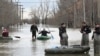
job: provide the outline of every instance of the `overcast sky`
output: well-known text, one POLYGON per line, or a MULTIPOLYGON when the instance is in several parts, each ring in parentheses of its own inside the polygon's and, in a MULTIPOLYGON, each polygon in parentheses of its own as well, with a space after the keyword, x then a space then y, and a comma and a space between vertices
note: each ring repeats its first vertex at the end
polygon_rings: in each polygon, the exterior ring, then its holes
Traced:
MULTIPOLYGON (((25 9, 24 10, 24 18, 30 18, 29 13, 31 10, 31 8, 38 8, 40 4, 41 0, 23 0, 19 0, 20 4, 22 4, 25 9)), ((56 4, 56 0, 49 0, 50 2, 50 9, 52 9, 52 5, 55 4, 56 4)), ((41 1, 45 2, 45 0, 43 0, 41 1)), ((17 1, 18 0, 16 0, 16 1, 17 1)))

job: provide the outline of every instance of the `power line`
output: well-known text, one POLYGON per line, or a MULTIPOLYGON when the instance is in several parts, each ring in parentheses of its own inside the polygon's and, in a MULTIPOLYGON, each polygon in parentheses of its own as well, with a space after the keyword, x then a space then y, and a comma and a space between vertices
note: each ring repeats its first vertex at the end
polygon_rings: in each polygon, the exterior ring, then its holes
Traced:
MULTIPOLYGON (((46 2, 19 2, 22 3, 48 3, 46 2)), ((58 1, 50 1, 48 2, 56 3, 58 1)))

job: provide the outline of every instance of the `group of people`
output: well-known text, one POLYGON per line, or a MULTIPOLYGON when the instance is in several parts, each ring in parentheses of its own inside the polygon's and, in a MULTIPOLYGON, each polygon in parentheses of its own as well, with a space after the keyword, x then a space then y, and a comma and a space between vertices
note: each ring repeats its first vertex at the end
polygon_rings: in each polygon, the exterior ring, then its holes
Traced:
MULTIPOLYGON (((80 31, 82 34, 81 46, 88 46, 89 44, 89 33, 91 33, 91 28, 86 22, 82 22, 81 30, 80 31)), ((68 36, 66 31, 66 27, 65 23, 62 23, 60 27, 59 26, 59 31, 60 41, 61 45, 68 45, 68 36)), ((98 24, 96 24, 93 32, 92 41, 94 38, 94 42, 97 42, 93 44, 95 44, 98 42, 99 44, 100 45, 99 41, 100 43, 100 25, 98 24)), ((95 46, 96 46, 97 45, 95 45, 95 46)))
MULTIPOLYGON (((36 39, 36 32, 38 32, 38 28, 35 23, 31 26, 30 30, 32 33, 32 38, 33 40, 36 39)), ((51 32, 47 31, 45 28, 40 32, 38 33, 41 34, 43 36, 47 36, 47 34, 51 32)))
MULTIPOLYGON (((82 22, 82 24, 80 32, 82 33, 82 37, 81 44, 82 46, 87 45, 89 45, 89 33, 91 33, 91 28, 86 22, 82 22)), ((61 23, 60 27, 59 28, 59 33, 60 41, 61 45, 68 45, 68 37, 66 29, 66 24, 65 23, 61 23)), ((36 33, 38 30, 37 26, 34 24, 31 26, 31 30, 33 39, 36 39, 36 33)), ((92 39, 94 39, 95 34, 100 35, 100 25, 98 24, 96 24, 95 26, 95 30, 94 28, 92 39)), ((51 33, 49 32, 44 29, 39 33, 43 35, 43 36, 47 36, 48 33, 51 33)))
MULTIPOLYGON (((87 45, 89 45, 89 33, 91 33, 91 27, 85 22, 82 23, 81 31, 80 31, 82 34, 82 40, 81 44, 82 46, 87 45)), ((98 24, 96 24, 94 29, 93 32, 92 36, 92 40, 94 40, 94 48, 95 46, 99 46, 100 47, 99 44, 100 46, 100 25, 98 24)), ((100 52, 100 48, 99 49, 100 52)), ((97 48, 98 47, 96 47, 96 48, 97 48)))

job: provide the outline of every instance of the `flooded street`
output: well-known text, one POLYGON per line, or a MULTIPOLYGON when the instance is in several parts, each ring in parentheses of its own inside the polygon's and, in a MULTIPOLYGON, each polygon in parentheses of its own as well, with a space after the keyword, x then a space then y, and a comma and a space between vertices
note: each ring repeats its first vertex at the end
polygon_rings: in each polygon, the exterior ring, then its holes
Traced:
POLYGON ((100 56, 100 0, 0 0, 0 56, 100 56), (36 40, 32 40, 32 34, 35 35, 35 33, 37 38, 36 40), (49 55, 46 53, 51 53, 53 54, 58 53, 55 55, 49 55), (47 31, 40 31, 44 29, 42 28, 46 28, 47 31), (34 26, 36 24, 40 24, 41 25, 34 26), (39 31, 37 33, 37 35, 35 31, 39 31), (79 54, 80 53, 86 53, 84 54, 79 54), (67 53, 72 53, 70 54, 65 54, 67 53), (31 24, 33 24, 32 28, 31 25, 31 24), (66 45, 67 46, 62 46, 62 45, 66 45), (46 34, 44 33, 48 33, 48 35, 46 34), (68 32, 67 33, 67 34, 64 33, 68 32), (37 26, 38 26, 38 30, 37 27, 37 26), (75 53, 75 54, 71 54, 74 53, 75 53), (66 28, 67 26, 67 30, 66 28), (91 29, 92 27, 93 29, 91 29), (90 31, 92 30, 92 32, 90 31), (59 36, 60 34, 60 38, 59 36), (6 29, 7 28, 9 29, 6 29), (41 34, 43 35, 40 35, 41 34), (45 36, 46 35, 48 36, 45 36), (49 49, 50 48, 52 49, 49 49))
MULTIPOLYGON (((11 32, 10 33, 11 36, 19 36, 22 38, 13 38, 13 40, 11 41, 0 41, 0 56, 94 56, 93 51, 93 42, 92 44, 93 40, 92 42, 91 37, 92 34, 90 34, 90 45, 91 49, 89 53, 90 54, 85 55, 87 54, 75 55, 45 55, 44 49, 47 48, 51 47, 60 46, 59 37, 58 33, 58 29, 56 28, 51 28, 49 29, 53 32, 51 32, 54 38, 49 39, 51 40, 44 41, 38 40, 34 41, 30 40, 33 39, 31 37, 30 26, 32 25, 24 25, 20 27, 19 26, 18 30, 13 31, 11 32)), ((74 29, 76 30, 70 29, 68 29, 67 32, 68 32, 69 40, 69 45, 74 45, 75 44, 79 45, 81 42, 81 34, 79 30, 80 29, 74 29)), ((17 29, 15 26, 14 29, 17 29)), ((50 36, 52 35, 50 34, 49 34, 50 36)))

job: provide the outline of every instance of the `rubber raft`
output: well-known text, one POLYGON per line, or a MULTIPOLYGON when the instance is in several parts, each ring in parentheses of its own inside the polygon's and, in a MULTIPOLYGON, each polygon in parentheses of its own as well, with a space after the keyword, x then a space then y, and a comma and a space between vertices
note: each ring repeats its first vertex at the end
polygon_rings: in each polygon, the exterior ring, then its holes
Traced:
POLYGON ((40 36, 36 38, 39 40, 47 40, 51 38, 52 37, 46 36, 40 36))
POLYGON ((47 54, 44 56, 91 56, 88 54, 73 54, 75 55, 71 54, 47 54))
POLYGON ((79 54, 88 52, 90 49, 90 47, 88 46, 82 46, 78 45, 75 45, 71 46, 64 46, 51 48, 45 49, 45 54, 79 54))
POLYGON ((0 40, 12 40, 14 39, 10 36, 8 37, 4 37, 0 36, 0 40))

